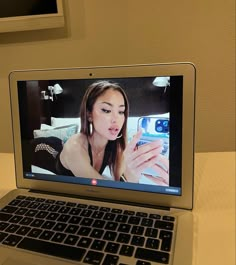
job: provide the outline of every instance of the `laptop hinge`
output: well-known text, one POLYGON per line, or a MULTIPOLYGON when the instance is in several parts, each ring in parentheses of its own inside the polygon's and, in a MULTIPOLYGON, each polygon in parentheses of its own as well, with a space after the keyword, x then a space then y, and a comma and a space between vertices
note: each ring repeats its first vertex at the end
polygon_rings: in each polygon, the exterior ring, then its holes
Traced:
POLYGON ((30 189, 29 192, 40 194, 56 196, 60 197, 63 196, 63 197, 79 199, 88 200, 94 201, 94 200, 102 202, 111 203, 126 204, 124 205, 136 206, 140 207, 149 208, 167 211, 170 211, 171 208, 170 207, 160 206, 157 205, 137 203, 128 201, 117 200, 98 198, 87 196, 74 195, 61 193, 52 192, 37 190, 30 189))

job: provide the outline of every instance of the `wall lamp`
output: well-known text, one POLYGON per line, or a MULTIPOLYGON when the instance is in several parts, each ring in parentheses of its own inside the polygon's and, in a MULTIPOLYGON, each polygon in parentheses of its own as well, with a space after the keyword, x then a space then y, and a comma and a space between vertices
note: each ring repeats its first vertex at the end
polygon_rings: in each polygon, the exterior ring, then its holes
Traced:
POLYGON ((170 86, 170 77, 168 76, 166 77, 157 77, 153 80, 152 84, 155 86, 159 87, 163 87, 164 88, 164 92, 163 93, 167 92, 166 91, 167 86, 170 86))
POLYGON ((48 86, 48 91, 41 91, 41 99, 45 100, 49 100, 54 101, 54 97, 55 98, 55 100, 57 95, 62 93, 63 92, 63 88, 58 84, 53 85, 55 86, 48 86))

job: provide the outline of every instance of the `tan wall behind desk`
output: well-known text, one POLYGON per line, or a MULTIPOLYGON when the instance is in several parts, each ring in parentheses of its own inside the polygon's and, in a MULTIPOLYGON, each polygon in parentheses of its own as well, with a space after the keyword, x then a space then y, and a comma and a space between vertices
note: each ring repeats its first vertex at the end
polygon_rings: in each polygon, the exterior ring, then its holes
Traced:
POLYGON ((63 67, 77 67, 82 66, 169 62, 190 61, 194 63, 197 69, 196 118, 196 151, 228 151, 235 150, 235 0, 220 1, 189 0, 170 1, 148 0, 121 0, 117 1, 103 0, 69 0, 64 3, 66 26, 62 29, 6 33, 0 33, 0 82, 1 86, 0 93, 0 117, 1 123, 0 152, 12 152, 13 150, 8 82, 8 75, 10 71, 17 69, 63 67))

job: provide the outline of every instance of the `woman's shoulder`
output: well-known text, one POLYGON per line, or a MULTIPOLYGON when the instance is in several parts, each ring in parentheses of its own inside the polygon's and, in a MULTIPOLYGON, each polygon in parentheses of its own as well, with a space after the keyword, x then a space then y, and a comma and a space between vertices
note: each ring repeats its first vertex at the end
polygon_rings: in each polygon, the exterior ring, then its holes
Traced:
POLYGON ((81 133, 79 133, 71 136, 64 145, 64 149, 71 151, 76 150, 74 151, 78 152, 78 150, 87 150, 88 143, 87 136, 81 133))

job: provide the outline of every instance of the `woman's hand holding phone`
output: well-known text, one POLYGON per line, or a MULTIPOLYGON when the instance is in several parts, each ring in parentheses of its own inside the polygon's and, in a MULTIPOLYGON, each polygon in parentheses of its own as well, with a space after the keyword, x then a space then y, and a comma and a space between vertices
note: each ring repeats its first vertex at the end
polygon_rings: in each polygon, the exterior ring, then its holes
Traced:
MULTIPOLYGON (((142 172, 147 168, 151 168, 166 181, 168 176, 168 165, 169 167, 168 159, 160 154, 162 150, 163 146, 162 140, 158 140, 138 146, 138 143, 140 139, 142 134, 141 128, 134 136, 127 146, 124 152, 124 174, 128 182, 133 182, 138 183, 142 175, 142 172), (159 165, 165 165, 163 167, 159 165)), ((149 176, 145 176, 152 179, 155 177, 149 176)))

